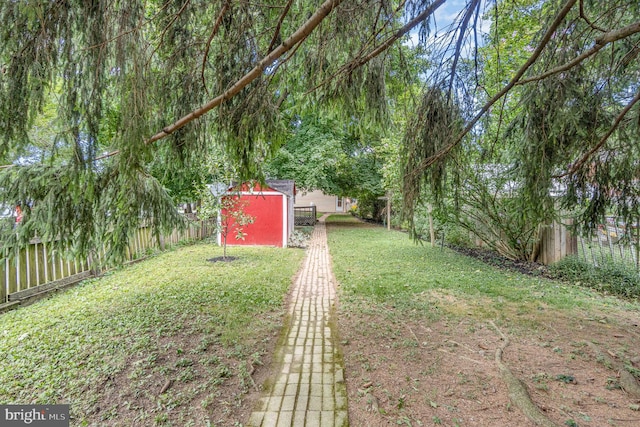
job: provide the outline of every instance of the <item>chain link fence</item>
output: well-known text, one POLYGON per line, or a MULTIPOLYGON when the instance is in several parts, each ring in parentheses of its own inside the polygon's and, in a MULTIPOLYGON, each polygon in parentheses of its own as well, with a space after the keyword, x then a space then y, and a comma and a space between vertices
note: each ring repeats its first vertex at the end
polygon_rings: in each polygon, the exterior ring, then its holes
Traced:
POLYGON ((591 237, 578 237, 578 256, 597 267, 603 265, 612 263, 635 269, 640 274, 640 253, 639 236, 640 230, 637 223, 631 224, 627 224, 615 217, 607 217, 605 224, 600 224, 591 237))

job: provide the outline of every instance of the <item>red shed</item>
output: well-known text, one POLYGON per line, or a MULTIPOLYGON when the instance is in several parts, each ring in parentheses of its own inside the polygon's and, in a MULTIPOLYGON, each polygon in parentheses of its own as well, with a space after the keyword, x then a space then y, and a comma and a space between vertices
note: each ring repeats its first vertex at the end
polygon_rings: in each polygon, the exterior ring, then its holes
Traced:
MULTIPOLYGON (((227 245, 256 245, 286 247, 294 225, 294 209, 295 185, 293 180, 267 180, 265 186, 258 183, 245 183, 229 188, 222 197, 238 197, 244 213, 253 217, 253 223, 241 226, 244 239, 236 239, 238 225, 232 224, 227 239, 227 245)), ((218 237, 218 243, 221 244, 222 236, 219 232, 218 237)), ((222 216, 227 213, 223 209, 222 216)))

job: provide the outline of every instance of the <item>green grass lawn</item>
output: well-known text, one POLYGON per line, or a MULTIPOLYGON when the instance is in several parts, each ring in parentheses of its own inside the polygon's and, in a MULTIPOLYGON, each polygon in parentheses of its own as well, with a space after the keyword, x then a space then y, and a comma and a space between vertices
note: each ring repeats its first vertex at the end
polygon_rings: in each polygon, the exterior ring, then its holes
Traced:
POLYGON ((613 354, 628 371, 640 379, 640 371, 630 365, 639 356, 638 314, 640 307, 638 300, 617 298, 580 286, 499 269, 446 248, 417 245, 404 233, 365 223, 345 215, 328 217, 328 240, 334 271, 339 288, 337 318, 349 405, 349 418, 352 425, 394 425, 505 426, 529 424, 519 402, 515 402, 496 358, 526 387, 535 405, 544 409, 555 425, 577 425, 574 420, 589 420, 594 425, 614 425, 613 418, 636 419, 637 406, 619 386, 610 387, 621 367, 607 366, 589 343, 613 354), (551 380, 543 384, 544 378, 566 378, 574 375, 581 379, 569 386, 551 380))
POLYGON ((416 244, 404 233, 360 223, 348 215, 328 217, 329 232, 328 237, 335 274, 341 284, 344 297, 355 296, 371 303, 394 305, 397 309, 420 310, 437 310, 433 297, 434 293, 449 295, 476 307, 465 307, 482 317, 500 318, 507 306, 519 310, 541 310, 545 307, 561 309, 592 308, 602 308, 614 306, 636 307, 640 305, 603 296, 587 289, 541 278, 532 277, 513 272, 499 270, 477 260, 459 254, 447 248, 416 244))
MULTIPOLYGON (((34 304, 0 315, 0 403, 70 403, 74 425, 232 425, 245 419, 240 412, 251 410, 243 396, 251 390, 251 373, 272 348, 284 316, 284 299, 305 252, 298 249, 232 247, 229 254, 240 258, 230 263, 211 263, 206 260, 221 255, 221 248, 208 244, 198 244, 171 251, 89 281, 34 304), (163 392, 165 380, 172 385, 163 392)), ((640 304, 611 297, 573 285, 499 270, 450 250, 414 244, 406 234, 363 223, 349 215, 333 215, 328 218, 328 238, 335 274, 340 285, 340 313, 371 316, 382 323, 457 316, 526 322, 530 326, 540 315, 552 319, 558 310, 589 317, 594 311, 640 310, 640 304)))
MULTIPOLYGON (((126 370, 126 390, 118 391, 123 395, 145 396, 158 408, 134 421, 119 422, 128 425, 164 424, 179 412, 189 413, 197 395, 211 401, 215 399, 217 386, 226 378, 246 374, 248 359, 259 362, 261 343, 273 336, 282 323, 285 294, 305 252, 298 249, 257 248, 230 247, 229 254, 240 258, 236 261, 211 263, 206 260, 221 255, 221 248, 208 244, 197 244, 166 253, 82 284, 29 306, 0 315, 0 403, 69 403, 78 422, 95 411, 108 383, 126 370), (178 383, 191 383, 189 390, 174 386, 164 396, 157 396, 158 390, 150 391, 152 378, 160 376, 173 379, 178 383)), ((98 419, 106 425, 117 425, 122 409, 117 403, 114 408, 101 407, 98 419)), ((192 420, 182 414, 173 425, 188 425, 192 420)), ((198 402, 198 406, 206 407, 207 403, 198 402)), ((193 425, 205 425, 195 420, 193 425)))

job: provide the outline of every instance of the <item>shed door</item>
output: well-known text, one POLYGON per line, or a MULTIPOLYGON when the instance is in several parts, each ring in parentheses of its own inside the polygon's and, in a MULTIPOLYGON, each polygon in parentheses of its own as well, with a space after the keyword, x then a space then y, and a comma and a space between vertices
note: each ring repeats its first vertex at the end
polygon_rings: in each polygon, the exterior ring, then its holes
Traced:
POLYGON ((245 235, 244 240, 235 240, 236 233, 234 232, 229 235, 227 241, 228 245, 258 245, 283 246, 283 199, 284 195, 262 195, 258 193, 254 195, 243 195, 242 198, 249 201, 247 206, 243 209, 246 213, 254 217, 254 222, 243 227, 243 231, 245 235))

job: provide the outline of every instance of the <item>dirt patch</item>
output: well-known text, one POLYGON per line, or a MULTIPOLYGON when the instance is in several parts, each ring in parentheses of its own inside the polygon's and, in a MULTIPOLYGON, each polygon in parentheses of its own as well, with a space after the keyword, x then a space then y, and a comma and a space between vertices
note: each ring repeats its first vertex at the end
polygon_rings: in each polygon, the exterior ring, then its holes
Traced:
MULTIPOLYGON (((508 314, 493 326, 491 321, 467 316, 414 317, 409 321, 395 315, 393 307, 380 307, 373 313, 351 306, 340 309, 339 322, 348 394, 351 426, 384 426, 395 425, 418 426, 535 426, 514 402, 496 361, 496 350, 504 346, 501 359, 517 380, 523 384, 535 406, 554 424, 560 426, 625 426, 640 425, 640 400, 622 389, 619 370, 621 366, 638 375, 640 358, 640 329, 637 316, 605 314, 586 316, 579 312, 570 314, 546 311, 530 319, 517 319, 508 314), (597 348, 616 361, 616 366, 609 366, 589 343, 594 343, 597 348), (507 347, 501 333, 508 337, 507 347)), ((449 304, 452 312, 465 312, 454 307, 457 303, 451 296, 441 296, 437 304, 449 304)))
MULTIPOLYGON (((238 426, 247 420, 261 394, 261 386, 268 377, 274 349, 279 334, 277 330, 255 342, 245 342, 241 345, 223 345, 220 341, 220 335, 203 332, 185 325, 181 332, 168 336, 157 336, 153 352, 131 355, 115 372, 105 375, 104 383, 97 385, 97 397, 89 408, 82 408, 85 415, 82 425, 97 426, 154 426, 203 426, 207 425, 224 426, 238 426)), ((261 325, 282 323, 272 314, 256 320, 261 325)))

